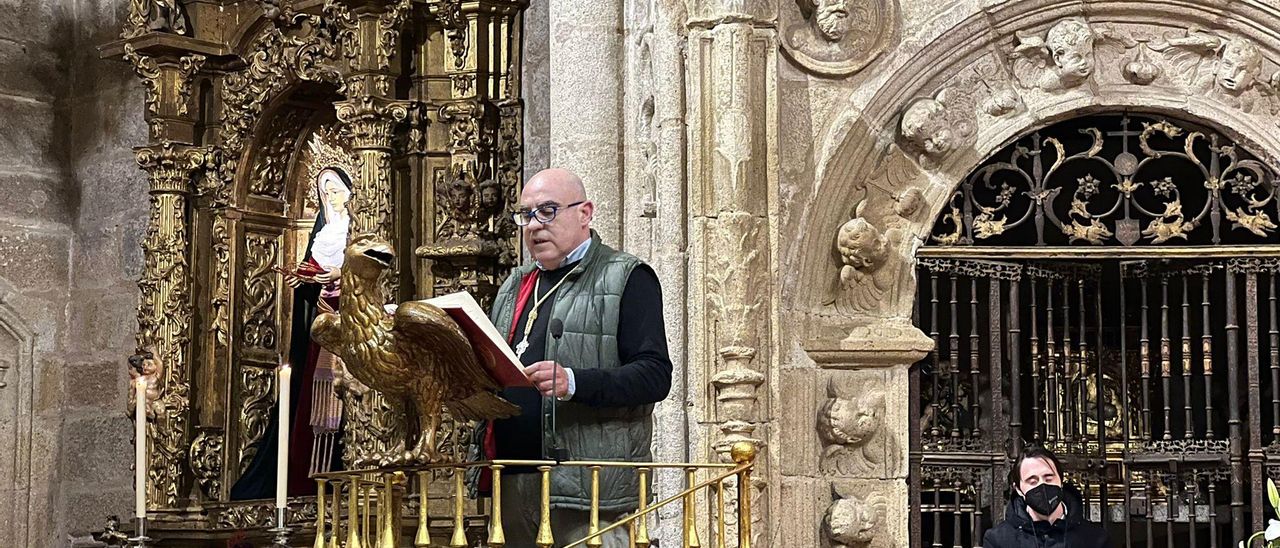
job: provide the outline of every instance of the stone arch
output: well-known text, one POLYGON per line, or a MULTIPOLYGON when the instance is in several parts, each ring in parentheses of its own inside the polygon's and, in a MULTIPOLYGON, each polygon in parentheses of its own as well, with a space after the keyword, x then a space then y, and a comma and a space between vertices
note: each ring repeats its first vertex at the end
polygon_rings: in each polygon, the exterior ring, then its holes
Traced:
POLYGON ((965 18, 915 53, 893 73, 863 107, 852 105, 827 128, 812 193, 791 220, 806 244, 796 248, 793 264, 800 265, 800 283, 794 285, 796 311, 817 320, 813 327, 838 326, 847 334, 849 325, 909 319, 914 285, 913 268, 915 251, 959 181, 991 155, 1021 135, 1070 117, 1106 111, 1134 110, 1178 115, 1214 127, 1273 166, 1280 157, 1280 128, 1273 113, 1280 111, 1275 82, 1280 85, 1280 16, 1253 0, 1224 7, 1181 3, 1152 7, 1134 2, 1006 2, 965 18), (1052 73, 1057 61, 1043 46, 1077 25, 1063 21, 1078 21, 1090 33, 1092 66, 1087 76, 1074 81, 1052 73), (1222 51, 1246 43, 1258 53, 1249 86, 1239 93, 1227 92, 1215 78, 1222 51), (852 257, 841 258, 834 243, 839 235, 856 244, 852 257), (1032 55, 1045 65, 1026 64, 1032 55), (845 268, 852 259, 859 268, 845 268))
POLYGON ((12 286, 0 277, 0 477, 7 482, 0 486, 0 544, 11 546, 25 546, 30 544, 34 527, 30 510, 34 381, 33 383, 35 334, 9 302, 14 292, 12 286))

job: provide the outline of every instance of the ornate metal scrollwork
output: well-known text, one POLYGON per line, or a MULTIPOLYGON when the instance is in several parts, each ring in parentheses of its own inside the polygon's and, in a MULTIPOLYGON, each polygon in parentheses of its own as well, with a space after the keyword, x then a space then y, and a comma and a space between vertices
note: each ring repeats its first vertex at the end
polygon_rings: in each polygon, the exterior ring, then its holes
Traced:
POLYGON ((1038 245, 1080 243, 1096 245, 1264 243, 1277 240, 1276 216, 1280 209, 1275 193, 1276 173, 1251 155, 1210 132, 1186 128, 1169 120, 1136 115, 1090 117, 1081 122, 1060 124, 1021 139, 997 155, 961 185, 934 230, 932 240, 940 245, 996 245, 1015 239, 1014 233, 1033 234, 1038 245))

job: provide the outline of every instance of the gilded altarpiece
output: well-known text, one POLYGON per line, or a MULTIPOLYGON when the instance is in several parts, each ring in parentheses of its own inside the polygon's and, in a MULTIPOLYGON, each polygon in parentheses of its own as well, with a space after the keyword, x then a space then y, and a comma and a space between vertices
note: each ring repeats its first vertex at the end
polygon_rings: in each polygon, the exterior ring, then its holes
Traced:
MULTIPOLYGON (((148 393, 148 502, 154 538, 214 539, 236 530, 266 526, 271 516, 268 505, 228 501, 230 490, 254 456, 255 444, 267 431, 275 398, 275 367, 287 358, 290 341, 292 294, 282 273, 302 259, 318 206, 317 169, 338 166, 350 177, 350 235, 372 231, 392 241, 400 258, 397 271, 384 282, 397 302, 467 288, 487 302, 518 255, 518 233, 509 219, 521 179, 521 14, 528 3, 517 0, 308 1, 134 3, 120 40, 102 46, 103 55, 129 63, 144 85, 149 139, 136 148, 138 163, 150 181, 151 199, 137 341, 139 369, 156 383, 148 393)), ((376 464, 387 457, 379 443, 385 429, 399 427, 378 396, 348 378, 345 384, 346 466, 376 464)), ((468 432, 446 421, 442 450, 463 457, 468 432)), ((315 515, 314 500, 291 499, 288 519, 301 526, 315 515)), ((417 500, 405 504, 416 514, 417 500)))

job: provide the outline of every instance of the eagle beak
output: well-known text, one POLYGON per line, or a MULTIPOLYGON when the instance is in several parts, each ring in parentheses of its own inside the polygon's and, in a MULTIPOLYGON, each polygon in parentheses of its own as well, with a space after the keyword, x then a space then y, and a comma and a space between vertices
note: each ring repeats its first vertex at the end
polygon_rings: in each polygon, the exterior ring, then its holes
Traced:
POLYGON ((383 247, 370 249, 363 252, 363 255, 372 259, 384 267, 391 267, 395 259, 395 255, 389 248, 383 247))

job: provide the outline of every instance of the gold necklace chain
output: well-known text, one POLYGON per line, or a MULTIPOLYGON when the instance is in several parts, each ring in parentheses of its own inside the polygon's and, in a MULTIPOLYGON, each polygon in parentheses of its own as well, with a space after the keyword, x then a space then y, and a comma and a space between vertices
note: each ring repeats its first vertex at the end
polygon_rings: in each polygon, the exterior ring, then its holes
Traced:
POLYGON ((538 311, 540 307, 560 286, 566 282, 578 267, 576 266, 558 282, 543 296, 537 297, 539 286, 540 288, 541 272, 535 280, 535 284, 534 291, 535 301, 528 315, 524 328, 523 336, 521 341, 517 346, 517 355, 523 354, 523 350, 528 348, 528 341, 532 327, 538 316, 538 311))

